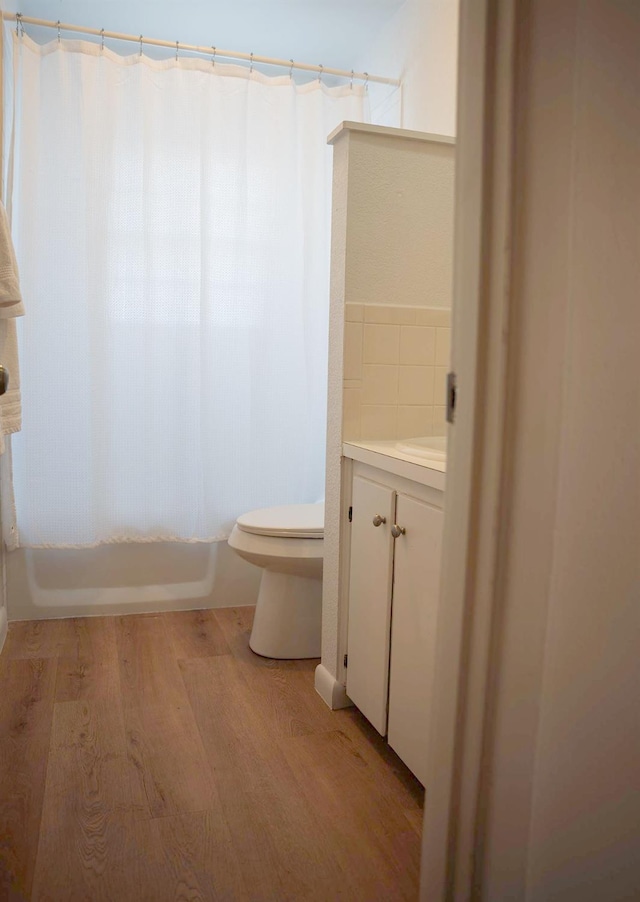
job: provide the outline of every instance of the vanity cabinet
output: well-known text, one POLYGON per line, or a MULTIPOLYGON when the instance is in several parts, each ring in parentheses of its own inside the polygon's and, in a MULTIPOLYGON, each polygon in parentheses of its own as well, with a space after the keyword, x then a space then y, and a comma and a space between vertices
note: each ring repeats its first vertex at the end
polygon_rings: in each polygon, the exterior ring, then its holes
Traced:
POLYGON ((380 733, 386 736, 387 726, 387 713, 391 602, 393 583, 393 542, 390 531, 395 517, 395 492, 388 487, 354 475, 352 495, 351 549, 349 575, 347 694, 380 733))
POLYGON ((370 467, 355 463, 352 483, 348 602, 348 661, 346 681, 347 694, 418 778, 424 783, 432 694, 442 529, 442 492, 370 467))
POLYGON ((388 740, 390 745, 424 785, 434 670, 436 626, 440 568, 443 511, 416 499, 398 493, 396 503, 396 523, 406 531, 394 541, 394 567, 388 717, 388 740))
POLYGON ((333 148, 333 172, 324 552, 322 661, 316 671, 316 688, 330 708, 345 707, 352 699, 422 780, 431 690, 444 474, 411 462, 398 443, 445 432, 445 381, 450 343, 455 151, 454 138, 345 121, 328 139, 333 148), (405 520, 405 533, 394 541, 390 527, 405 520), (371 524, 376 513, 386 521, 376 528, 371 524))

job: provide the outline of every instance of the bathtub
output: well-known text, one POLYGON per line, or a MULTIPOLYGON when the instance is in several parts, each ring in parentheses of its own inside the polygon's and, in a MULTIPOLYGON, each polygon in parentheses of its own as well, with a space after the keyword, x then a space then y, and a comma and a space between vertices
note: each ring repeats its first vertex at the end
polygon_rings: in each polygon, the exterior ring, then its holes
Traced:
POLYGON ((254 604, 257 597, 261 571, 239 558, 227 545, 226 541, 210 544, 161 543, 110 545, 86 549, 68 549, 20 548, 6 554, 7 607, 9 621, 93 615, 114 615, 235 606, 254 604))

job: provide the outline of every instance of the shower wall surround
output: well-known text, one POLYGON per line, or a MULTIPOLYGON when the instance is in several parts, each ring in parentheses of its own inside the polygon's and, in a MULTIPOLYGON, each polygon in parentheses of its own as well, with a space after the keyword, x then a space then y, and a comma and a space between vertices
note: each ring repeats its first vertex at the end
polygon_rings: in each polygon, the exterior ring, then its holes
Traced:
POLYGON ((385 306, 347 303, 345 307, 343 426, 344 441, 381 440, 445 434, 445 388, 451 338, 451 314, 449 309, 422 307, 385 306))

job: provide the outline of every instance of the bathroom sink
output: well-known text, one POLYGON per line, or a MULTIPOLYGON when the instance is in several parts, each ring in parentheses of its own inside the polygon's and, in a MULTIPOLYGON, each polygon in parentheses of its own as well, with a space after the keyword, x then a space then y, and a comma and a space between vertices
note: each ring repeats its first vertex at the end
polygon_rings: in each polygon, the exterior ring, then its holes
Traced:
POLYGON ((429 437, 415 437, 396 442, 396 447, 398 451, 404 454, 427 461, 440 462, 446 462, 447 456, 447 436, 431 436, 429 437))

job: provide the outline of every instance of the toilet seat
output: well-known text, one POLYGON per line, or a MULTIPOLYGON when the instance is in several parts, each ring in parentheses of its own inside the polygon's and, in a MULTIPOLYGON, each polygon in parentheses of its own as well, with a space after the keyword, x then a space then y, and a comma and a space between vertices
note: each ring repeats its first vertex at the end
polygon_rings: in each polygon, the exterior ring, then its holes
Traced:
POLYGON ((324 534, 324 503, 304 504, 288 505, 256 510, 247 513, 239 517, 236 522, 237 528, 243 532, 255 535, 288 538, 311 539, 322 539, 324 534))

